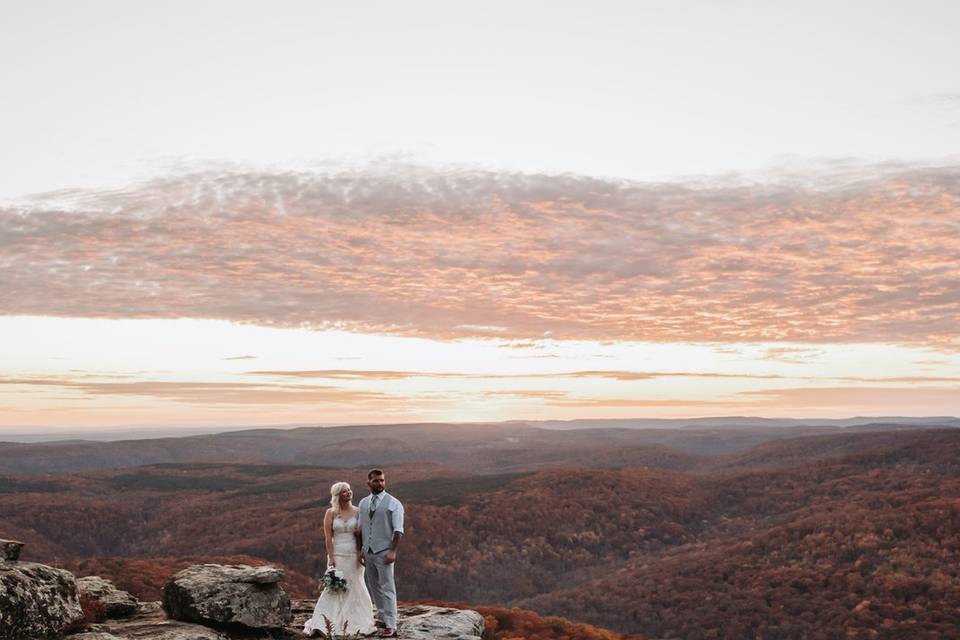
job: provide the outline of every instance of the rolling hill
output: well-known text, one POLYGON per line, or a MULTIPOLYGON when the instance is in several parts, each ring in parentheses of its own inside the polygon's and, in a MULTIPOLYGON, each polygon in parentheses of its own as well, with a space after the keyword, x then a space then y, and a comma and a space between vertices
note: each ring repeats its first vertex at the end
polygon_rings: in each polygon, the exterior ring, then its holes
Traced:
MULTIPOLYGON (((644 443, 648 430, 580 430, 553 432, 527 427, 497 425, 455 434, 436 426, 407 427, 389 438, 405 444, 398 456, 420 459, 388 464, 389 490, 407 504, 408 526, 398 575, 402 596, 523 608, 649 637, 708 638, 958 637, 960 603, 960 430, 877 427, 797 435, 798 428, 778 428, 773 436, 755 428, 656 434, 662 441, 644 443), (715 454, 693 453, 713 437, 715 454), (663 437, 686 443, 686 451, 664 445, 663 437), (752 437, 763 441, 745 450, 741 444, 752 437), (728 432, 737 446, 723 443, 728 432)), ((84 472, 4 476, 0 481, 0 536, 30 540, 24 555, 68 564, 108 562, 120 580, 133 581, 137 561, 150 562, 150 575, 160 575, 177 558, 244 556, 281 563, 298 576, 317 576, 325 561, 319 526, 331 482, 345 478, 361 489, 367 465, 337 467, 287 462, 206 461, 165 463, 84 472)), ((348 450, 358 433, 339 433, 339 452, 348 450)), ((276 434, 257 433, 239 437, 263 443, 276 434)), ((307 440, 318 435, 305 429, 289 438, 307 440)), ((276 456, 289 441, 267 449, 276 456)), ((357 449, 354 460, 374 455, 357 449)))

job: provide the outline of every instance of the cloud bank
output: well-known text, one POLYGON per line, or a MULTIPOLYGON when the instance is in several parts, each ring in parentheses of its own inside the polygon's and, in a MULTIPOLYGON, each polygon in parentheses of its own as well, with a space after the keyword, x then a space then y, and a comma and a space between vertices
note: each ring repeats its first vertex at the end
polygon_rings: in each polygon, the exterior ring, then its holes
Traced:
POLYGON ((261 384, 225 382, 195 382, 146 380, 133 382, 102 382, 91 380, 75 380, 67 378, 0 377, 0 386, 9 385, 24 388, 37 387, 74 394, 81 397, 129 396, 167 400, 191 404, 289 404, 293 403, 350 405, 358 403, 397 402, 397 396, 380 392, 351 390, 328 386, 261 384))
POLYGON ((782 178, 762 184, 712 182, 640 183, 567 175, 539 175, 392 165, 322 173, 209 170, 157 179, 119 192, 62 193, 24 205, 0 209, 0 314, 119 318, 209 318, 284 327, 334 328, 445 339, 471 337, 720 342, 884 342, 954 348, 960 344, 960 167, 879 167, 837 172, 838 178, 782 178))

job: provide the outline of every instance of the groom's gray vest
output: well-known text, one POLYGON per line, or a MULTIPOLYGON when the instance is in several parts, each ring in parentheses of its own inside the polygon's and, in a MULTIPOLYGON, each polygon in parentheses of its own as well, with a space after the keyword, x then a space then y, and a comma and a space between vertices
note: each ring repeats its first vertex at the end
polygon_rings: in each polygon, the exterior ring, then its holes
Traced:
POLYGON ((358 506, 360 512, 359 517, 362 534, 363 550, 378 553, 390 547, 392 542, 394 530, 389 507, 396 500, 385 491, 380 494, 380 499, 372 518, 370 514, 370 507, 372 495, 363 498, 358 506))

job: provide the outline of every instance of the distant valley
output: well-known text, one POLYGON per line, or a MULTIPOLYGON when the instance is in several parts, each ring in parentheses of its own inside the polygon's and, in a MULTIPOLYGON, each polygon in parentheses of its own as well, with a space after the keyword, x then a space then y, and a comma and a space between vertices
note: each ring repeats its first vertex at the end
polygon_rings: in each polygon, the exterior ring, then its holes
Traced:
POLYGON ((129 442, 0 445, 0 537, 30 540, 25 556, 107 575, 148 597, 177 566, 199 558, 239 558, 284 564, 290 574, 288 589, 302 596, 325 563, 319 525, 332 481, 347 479, 364 495, 363 478, 369 465, 388 469, 389 490, 407 503, 409 522, 398 577, 402 597, 522 607, 649 638, 833 638, 839 628, 850 637, 871 637, 869 631, 884 628, 887 637, 954 637, 960 622, 960 429, 945 420, 943 425, 872 423, 846 427, 827 425, 704 425, 681 428, 595 428, 552 430, 521 423, 478 425, 409 425, 249 431, 129 442))

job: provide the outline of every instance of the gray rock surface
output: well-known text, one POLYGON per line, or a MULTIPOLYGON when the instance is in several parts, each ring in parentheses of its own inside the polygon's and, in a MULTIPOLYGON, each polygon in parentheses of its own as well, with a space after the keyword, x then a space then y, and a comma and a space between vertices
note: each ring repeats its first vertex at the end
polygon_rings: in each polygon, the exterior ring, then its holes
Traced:
MULTIPOLYGON (((66 640, 244 640, 271 638, 289 640, 298 640, 305 637, 302 633, 303 623, 312 613, 315 600, 297 600, 292 602, 293 619, 284 629, 272 630, 266 635, 261 631, 217 630, 197 624, 171 620, 166 617, 159 603, 142 603, 132 618, 110 620, 91 626, 83 632, 66 636, 66 640)), ((416 605, 399 607, 399 640, 479 640, 483 630, 483 617, 475 611, 416 605)))
POLYGON ((0 560, 17 561, 24 543, 13 540, 0 539, 0 560))
POLYGON ((483 616, 476 611, 432 606, 416 605, 400 608, 400 637, 406 640, 434 640, 438 639, 465 640, 479 640, 484 630, 483 616))
MULTIPOLYGON (((398 640, 480 640, 484 627, 482 615, 475 611, 422 605, 402 605, 398 607, 399 616, 398 631, 398 640)), ((296 600, 291 603, 294 618, 287 631, 297 638, 304 637, 301 632, 305 622, 312 614, 316 600, 296 600)))
POLYGON ((76 580, 79 593, 100 602, 105 608, 106 617, 111 618, 125 617, 134 614, 138 610, 139 601, 129 593, 119 589, 110 581, 98 576, 85 576, 76 580))
POLYGON ((231 640, 230 636, 213 629, 198 624, 169 620, 158 602, 156 603, 142 603, 132 617, 123 619, 109 620, 99 624, 91 625, 85 632, 67 636, 67 640, 231 640))
POLYGON ((131 623, 115 630, 117 633, 101 631, 68 636, 69 640, 139 640, 143 639, 156 640, 231 640, 230 637, 213 629, 197 624, 166 620, 151 622, 131 623))
POLYGON ((164 588, 163 606, 169 616, 176 620, 213 625, 240 625, 254 629, 272 629, 284 627, 291 619, 290 599, 278 583, 283 574, 278 569, 271 567, 253 567, 245 565, 225 565, 206 564, 192 566, 178 573, 164 588))
POLYGON ((5 562, 0 565, 0 638, 7 640, 35 640, 60 636, 68 626, 82 618, 83 614, 80 606, 75 578, 70 572, 36 563, 18 562, 5 562))

